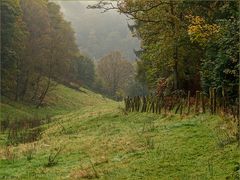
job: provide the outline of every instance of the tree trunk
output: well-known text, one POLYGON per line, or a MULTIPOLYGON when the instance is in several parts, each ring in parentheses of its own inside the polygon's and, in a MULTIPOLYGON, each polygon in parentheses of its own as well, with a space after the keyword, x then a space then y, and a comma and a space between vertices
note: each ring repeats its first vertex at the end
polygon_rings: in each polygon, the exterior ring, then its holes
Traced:
POLYGON ((37 104, 37 108, 39 108, 41 106, 44 99, 49 89, 51 81, 50 77, 49 76, 47 86, 41 95, 39 99, 39 103, 37 104))
POLYGON ((177 61, 175 61, 174 70, 174 88, 175 90, 179 89, 178 76, 178 65, 177 61))
POLYGON ((188 91, 187 104, 187 114, 191 113, 190 112, 190 91, 188 91))
MULTIPOLYGON (((176 27, 175 22, 171 22, 171 25, 172 27, 174 40, 173 49, 174 52, 173 53, 174 67, 173 65, 174 84, 174 88, 175 90, 179 89, 179 81, 178 64, 178 41, 176 37, 177 31, 178 31, 176 27)), ((171 15, 174 16, 175 16, 174 7, 173 1, 170 1, 170 7, 171 15)))
MULTIPOLYGON (((19 72, 17 72, 16 83, 15 96, 15 101, 18 101, 19 99, 19 87, 20 81, 19 72)), ((18 71, 18 70, 17 69, 17 71, 18 71)))
POLYGON ((35 89, 33 97, 30 99, 33 101, 37 99, 37 96, 39 88, 39 83, 41 79, 41 75, 40 74, 37 78, 36 83, 36 89, 35 89))
POLYGON ((16 62, 17 60, 16 64, 17 68, 16 66, 16 82, 15 97, 15 101, 18 101, 19 99, 19 93, 20 79, 20 69, 19 64, 20 62, 18 61, 20 61, 18 57, 17 59, 16 62))
MULTIPOLYGON (((37 104, 37 108, 39 108, 41 106, 44 99, 50 87, 52 76, 53 78, 52 72, 53 68, 52 70, 53 63, 52 65, 50 61, 49 67, 48 80, 47 85, 45 89, 41 95, 39 99, 39 103, 37 104)), ((53 60, 53 57, 52 58, 53 60)))
POLYGON ((28 71, 26 74, 26 78, 23 84, 23 88, 20 95, 21 99, 22 100, 23 100, 27 91, 28 87, 29 75, 28 77, 29 73, 28 71))

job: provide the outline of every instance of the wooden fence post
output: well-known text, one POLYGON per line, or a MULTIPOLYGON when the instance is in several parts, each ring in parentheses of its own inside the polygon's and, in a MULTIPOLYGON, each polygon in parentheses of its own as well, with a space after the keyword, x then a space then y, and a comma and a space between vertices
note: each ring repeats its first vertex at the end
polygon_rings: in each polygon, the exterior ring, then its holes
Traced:
POLYGON ((158 113, 161 114, 161 110, 163 103, 163 97, 160 96, 158 100, 159 102, 158 113))
POLYGON ((130 98, 131 110, 131 112, 134 112, 134 98, 130 98))
POLYGON ((215 115, 216 111, 217 102, 216 99, 217 99, 216 92, 216 88, 213 88, 213 112, 215 115))
POLYGON ((133 99, 134 101, 134 111, 137 111, 137 97, 135 95, 133 99))
POLYGON ((152 100, 152 113, 155 113, 155 97, 153 97, 152 100))
POLYGON ((126 101, 126 111, 129 111, 129 106, 130 104, 129 100, 129 96, 127 96, 126 101))
POLYGON ((213 114, 213 89, 211 86, 209 89, 209 101, 211 114, 213 114))
POLYGON ((184 98, 182 98, 181 101, 180 114, 181 115, 182 115, 185 102, 184 98))
POLYGON ((150 96, 149 101, 149 112, 153 111, 152 110, 152 96, 150 96))
POLYGON ((133 98, 133 102, 134 106, 133 104, 134 110, 135 111, 137 111, 137 103, 136 96, 134 96, 133 98))
POLYGON ((205 113, 205 101, 203 92, 200 93, 201 101, 202 109, 202 113, 205 113))
POLYGON ((181 115, 182 107, 182 101, 183 103, 182 98, 180 98, 179 103, 175 111, 175 113, 176 115, 179 110, 180 112, 181 115))
POLYGON ((180 115, 182 115, 183 108, 184 100, 185 99, 181 98, 179 104, 176 109, 175 112, 176 115, 179 110, 180 115))
POLYGON ((156 107, 155 105, 156 111, 155 111, 157 115, 159 112, 159 98, 160 97, 156 96, 156 107))
POLYGON ((188 91, 187 104, 187 114, 191 113, 190 112, 190 91, 188 91))
POLYGON ((149 113, 150 112, 154 113, 155 111, 155 98, 154 100, 155 96, 154 98, 153 94, 151 94, 150 98, 149 107, 150 105, 149 109, 149 113))
POLYGON ((125 111, 127 111, 127 98, 125 97, 124 99, 125 111))
MULTIPOLYGON (((237 132, 238 146, 240 149, 240 99, 238 99, 237 102, 237 132)), ((239 89, 240 91, 240 86, 239 89)))
POLYGON ((167 106, 164 96, 163 99, 163 103, 164 113, 166 116, 167 112, 167 106))
POLYGON ((223 112, 225 116, 226 108, 226 103, 225 90, 223 86, 222 91, 223 103, 222 101, 223 111, 223 112))
POLYGON ((146 110, 146 112, 149 112, 149 105, 150 101, 150 97, 149 94, 146 98, 147 102, 146 100, 147 103, 146 110))
POLYGON ((198 106, 199 108, 199 98, 200 92, 198 91, 196 91, 196 95, 195 104, 195 113, 198 113, 199 111, 198 106))
POLYGON ((138 113, 140 108, 140 104, 141 100, 140 102, 140 97, 138 96, 136 96, 136 110, 138 113))
POLYGON ((142 112, 146 112, 147 105, 147 101, 145 96, 142 97, 143 99, 142 112))

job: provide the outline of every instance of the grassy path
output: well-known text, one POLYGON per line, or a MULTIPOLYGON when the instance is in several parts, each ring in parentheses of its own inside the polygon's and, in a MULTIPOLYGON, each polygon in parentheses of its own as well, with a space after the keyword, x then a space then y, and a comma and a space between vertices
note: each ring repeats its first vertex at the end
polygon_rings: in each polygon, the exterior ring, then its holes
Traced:
POLYGON ((44 125, 44 130, 40 140, 34 143, 22 144, 14 147, 10 147, 7 152, 6 147, 1 146, 0 151, 0 179, 92 179, 96 178, 113 180, 118 179, 213 179, 219 180, 228 178, 233 180, 237 173, 235 164, 240 163, 240 152, 235 142, 224 146, 220 146, 225 139, 223 135, 224 129, 218 128, 222 120, 216 116, 205 115, 184 117, 176 116, 170 116, 164 117, 159 115, 144 113, 130 113, 126 116, 121 109, 121 104, 110 101, 96 99, 96 95, 92 94, 89 97, 89 104, 78 109, 74 109, 61 115, 54 115, 52 123, 44 125), (46 166, 49 156, 56 153, 60 146, 63 149, 56 158, 56 164, 50 167, 46 166), (28 161, 28 157, 31 152, 33 158, 28 161))

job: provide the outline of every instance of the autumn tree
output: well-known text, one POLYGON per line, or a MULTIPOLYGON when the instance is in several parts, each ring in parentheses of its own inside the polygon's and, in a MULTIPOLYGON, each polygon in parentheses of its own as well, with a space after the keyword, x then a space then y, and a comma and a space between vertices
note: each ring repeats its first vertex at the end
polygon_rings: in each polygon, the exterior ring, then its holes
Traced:
POLYGON ((21 70, 23 62, 25 46, 25 40, 27 32, 26 31, 25 26, 22 19, 22 13, 20 5, 18 0, 1 0, 1 94, 10 97, 15 98, 15 100, 18 100, 18 91, 20 84, 20 78, 21 70))
POLYGON ((103 80, 104 86, 107 90, 109 95, 113 97, 116 97, 117 93, 123 94, 128 82, 132 79, 134 74, 134 70, 132 64, 125 60, 123 58, 119 52, 111 52, 110 54, 106 56, 101 59, 100 60, 97 65, 97 72, 100 78, 103 80))
POLYGON ((95 66, 93 60, 86 56, 82 56, 82 55, 80 56, 76 56, 74 59, 72 65, 71 63, 71 67, 73 73, 74 71, 72 79, 77 83, 81 83, 80 84, 89 88, 93 88, 95 80, 95 66))
POLYGON ((48 14, 47 5, 47 1, 43 0, 34 1, 30 0, 21 0, 21 7, 23 11, 23 19, 26 25, 28 33, 28 37, 26 45, 26 53, 24 67, 22 77, 22 87, 20 91, 20 95, 22 100, 24 99, 29 101, 38 102, 39 95, 45 90, 45 86, 47 86, 46 75, 45 71, 48 67, 46 62, 48 59, 48 53, 50 38, 49 34, 51 29, 50 28, 50 22, 48 14))
POLYGON ((77 77, 76 71, 72 71, 71 67, 74 66, 76 57, 81 56, 75 41, 75 35, 70 23, 64 20, 62 13, 60 11, 60 7, 54 3, 47 0, 11 0, 9 1, 1 0, 1 13, 2 11, 1 26, 2 47, 1 56, 2 57, 1 64, 1 94, 11 99, 26 101, 34 104, 38 107, 44 103, 44 100, 49 91, 53 90, 57 83, 76 81, 73 77, 77 77))
POLYGON ((141 49, 137 54, 140 59, 138 63, 139 67, 137 76, 142 80, 147 81, 150 87, 156 88, 158 80, 163 78, 167 80, 169 90, 180 89, 190 90, 193 92, 202 88, 207 92, 210 86, 216 86, 219 90, 224 87, 237 96, 239 69, 237 65, 239 56, 239 24, 238 18, 239 14, 239 1, 189 1, 141 0, 137 1, 131 0, 119 0, 114 3, 107 1, 101 1, 90 8, 99 8, 105 11, 113 9, 125 14, 136 22, 134 25, 129 26, 134 35, 138 37, 142 43, 141 49))
POLYGON ((139 72, 146 74, 144 75, 138 75, 139 78, 144 76, 150 87, 155 88, 159 79, 164 78, 169 82, 169 87, 171 90, 178 89, 198 89, 200 86, 200 77, 199 72, 200 60, 196 58, 202 52, 192 46, 188 37, 186 28, 187 24, 187 20, 185 16, 187 13, 187 9, 183 9, 183 1, 145 0, 136 1, 130 0, 124 0, 122 1, 118 1, 116 6, 112 5, 108 2, 100 2, 97 7, 102 7, 106 10, 114 8, 118 9, 122 13, 124 13, 131 18, 135 20, 135 25, 129 27, 136 36, 141 40, 141 51, 137 54, 141 62, 139 64, 139 72))
POLYGON ((192 42, 198 43, 205 53, 202 58, 201 71, 202 86, 204 91, 208 92, 209 87, 216 87, 219 95, 221 95, 223 90, 233 101, 238 97, 239 77, 239 19, 239 1, 230 1, 222 2, 213 1, 207 4, 199 3, 193 5, 196 6, 196 10, 190 18, 190 23, 188 27, 188 33, 192 42))

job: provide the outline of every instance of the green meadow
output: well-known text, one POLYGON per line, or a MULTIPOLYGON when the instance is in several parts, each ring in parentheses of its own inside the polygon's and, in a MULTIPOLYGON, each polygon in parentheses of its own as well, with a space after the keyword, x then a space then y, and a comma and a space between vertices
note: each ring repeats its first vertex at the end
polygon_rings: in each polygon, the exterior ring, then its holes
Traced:
POLYGON ((34 117, 44 118, 51 117, 49 123, 43 124, 40 138, 36 141, 28 143, 21 143, 7 146, 6 144, 8 133, 1 133, 0 138, 0 179, 108 179, 112 180, 117 179, 205 179, 235 179, 239 178, 239 174, 240 152, 236 141, 231 141, 231 138, 226 135, 225 121, 221 117, 207 114, 183 116, 177 115, 160 115, 148 113, 129 113, 125 112, 123 103, 116 102, 108 99, 100 95, 85 89, 78 91, 59 85, 48 99, 45 106, 38 109, 30 105, 13 102, 3 99, 1 106, 1 120, 8 118, 12 120, 34 117))

